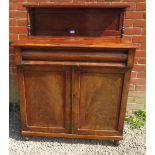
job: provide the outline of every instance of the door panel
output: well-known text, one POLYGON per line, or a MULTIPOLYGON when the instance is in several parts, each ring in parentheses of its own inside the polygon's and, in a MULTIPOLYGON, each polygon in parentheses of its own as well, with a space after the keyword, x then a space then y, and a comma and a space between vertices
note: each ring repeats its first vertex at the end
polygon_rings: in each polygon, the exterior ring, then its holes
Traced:
POLYGON ((76 71, 75 76, 75 96, 74 101, 75 121, 74 119, 75 124, 74 128, 75 132, 83 134, 100 134, 108 132, 118 132, 119 111, 120 107, 121 100, 122 88, 124 76, 124 74, 119 72, 111 73, 110 71, 108 72, 102 68, 100 70, 98 69, 97 68, 95 73, 95 68, 91 70, 83 68, 78 71, 76 71))
POLYGON ((62 132, 69 132, 70 120, 70 113, 71 115, 70 108, 70 70, 66 68, 67 69, 53 68, 47 67, 49 68, 43 67, 33 67, 35 68, 29 70, 28 68, 23 70, 24 82, 25 89, 26 107, 26 112, 27 128, 34 131, 37 130, 37 131, 62 132))

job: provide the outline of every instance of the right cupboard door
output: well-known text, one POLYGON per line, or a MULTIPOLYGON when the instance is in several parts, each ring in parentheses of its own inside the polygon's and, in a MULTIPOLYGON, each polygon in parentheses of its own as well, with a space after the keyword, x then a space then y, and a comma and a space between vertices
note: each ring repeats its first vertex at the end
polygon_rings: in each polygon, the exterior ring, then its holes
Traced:
POLYGON ((122 96, 122 92, 124 80, 125 71, 121 69, 114 69, 99 67, 80 67, 75 69, 74 78, 74 102, 73 106, 74 112, 74 133, 78 134, 97 135, 103 136, 109 135, 114 136, 119 134, 119 122, 121 103, 122 96))

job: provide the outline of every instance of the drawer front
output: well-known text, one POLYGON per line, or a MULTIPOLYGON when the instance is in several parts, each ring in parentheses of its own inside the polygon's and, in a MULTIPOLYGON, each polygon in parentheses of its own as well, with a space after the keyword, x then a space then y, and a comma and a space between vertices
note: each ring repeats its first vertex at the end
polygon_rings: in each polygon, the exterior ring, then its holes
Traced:
POLYGON ((62 50, 64 51, 56 50, 23 50, 22 53, 22 60, 26 61, 26 60, 51 61, 77 61, 94 62, 126 62, 128 58, 128 52, 124 50, 110 50, 106 49, 108 50, 94 50, 96 51, 90 50, 79 50, 81 51, 73 50, 62 50))

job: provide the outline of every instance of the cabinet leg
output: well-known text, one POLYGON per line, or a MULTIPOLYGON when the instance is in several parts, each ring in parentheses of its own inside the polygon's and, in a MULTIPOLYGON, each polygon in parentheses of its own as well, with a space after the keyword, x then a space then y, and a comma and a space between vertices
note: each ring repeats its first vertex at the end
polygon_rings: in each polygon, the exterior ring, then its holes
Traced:
POLYGON ((120 140, 114 140, 114 144, 115 146, 119 146, 120 144, 120 140))
POLYGON ((29 141, 30 137, 25 136, 23 137, 25 141, 29 141))

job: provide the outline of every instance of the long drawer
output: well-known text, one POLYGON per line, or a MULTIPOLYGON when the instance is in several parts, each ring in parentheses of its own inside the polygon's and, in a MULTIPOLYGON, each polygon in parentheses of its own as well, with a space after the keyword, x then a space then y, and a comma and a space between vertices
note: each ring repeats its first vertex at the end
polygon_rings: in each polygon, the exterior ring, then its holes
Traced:
POLYGON ((99 51, 101 50, 95 51, 84 51, 64 50, 44 50, 23 50, 22 53, 22 60, 31 60, 48 61, 77 61, 94 62, 126 62, 128 58, 128 54, 127 51, 123 50, 115 50, 111 51, 109 50, 99 51))

